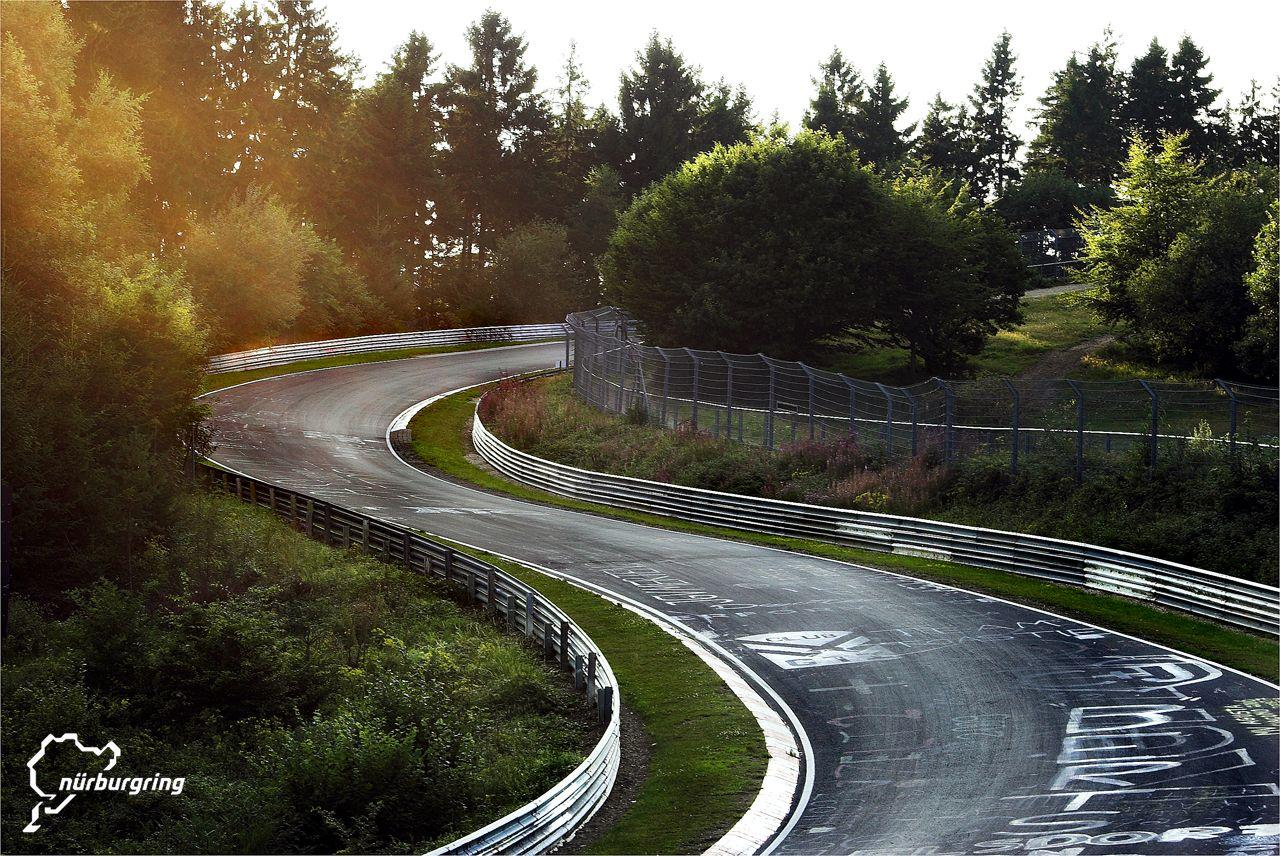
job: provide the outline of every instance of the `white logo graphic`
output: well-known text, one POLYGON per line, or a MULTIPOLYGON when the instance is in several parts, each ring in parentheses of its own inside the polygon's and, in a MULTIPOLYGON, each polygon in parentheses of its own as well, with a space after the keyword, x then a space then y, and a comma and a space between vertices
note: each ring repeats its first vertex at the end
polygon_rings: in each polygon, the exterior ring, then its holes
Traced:
POLYGON ((899 655, 878 644, 872 643, 866 636, 856 636, 850 631, 801 631, 764 634, 742 637, 737 640, 785 670, 888 660, 896 659, 899 655))
POLYGON ((79 792, 96 791, 114 791, 136 796, 145 791, 166 792, 176 796, 181 794, 185 783, 185 777, 163 777, 158 774, 147 777, 109 777, 102 775, 114 768, 121 755, 121 749, 111 740, 101 747, 83 745, 75 733, 68 733, 61 736, 47 735, 42 742, 39 749, 27 763, 31 788, 41 798, 32 809, 30 822, 24 829, 25 834, 39 831, 41 815, 55 815, 60 813, 79 792), (100 758, 109 752, 109 759, 101 771, 95 773, 78 773, 73 776, 60 778, 58 788, 50 793, 40 787, 36 767, 45 756, 50 744, 72 743, 80 751, 100 758))

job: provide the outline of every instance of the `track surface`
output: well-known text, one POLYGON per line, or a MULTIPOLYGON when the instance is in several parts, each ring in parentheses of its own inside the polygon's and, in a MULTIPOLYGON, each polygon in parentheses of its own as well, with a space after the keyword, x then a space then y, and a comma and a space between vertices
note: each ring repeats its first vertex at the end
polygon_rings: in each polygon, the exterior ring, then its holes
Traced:
POLYGON ((432 395, 509 374, 551 366, 564 347, 540 345, 368 364, 273 378, 212 394, 217 460, 235 469, 391 520, 571 574, 652 607, 715 640, 769 683, 799 717, 813 747, 814 786, 797 824, 777 850, 798 853, 1052 853, 1073 854, 1276 853, 1277 836, 1277 689, 1269 684, 1142 642, 1005 602, 893 574, 754 546, 655 529, 489 495, 405 467, 385 446, 384 432, 397 413, 432 395))

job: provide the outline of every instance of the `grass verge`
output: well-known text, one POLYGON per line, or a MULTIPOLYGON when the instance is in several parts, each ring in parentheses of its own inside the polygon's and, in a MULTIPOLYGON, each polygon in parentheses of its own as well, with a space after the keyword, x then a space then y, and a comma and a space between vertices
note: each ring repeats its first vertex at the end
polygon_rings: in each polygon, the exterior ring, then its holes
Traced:
POLYGON ((410 423, 414 450, 423 462, 447 474, 486 489, 524 499, 653 526, 763 545, 873 566, 975 590, 1046 609, 1207 658, 1275 682, 1280 672, 1280 645, 1276 641, 1178 613, 1165 611, 1135 601, 1022 576, 933 560, 856 549, 814 541, 777 537, 703 525, 566 498, 509 481, 469 461, 469 436, 475 399, 489 387, 452 395, 419 412, 410 423))
POLYGON ((458 547, 496 565, 537 590, 561 607, 601 647, 619 682, 624 705, 639 716, 651 745, 648 775, 630 809, 611 828, 585 850, 590 853, 631 854, 703 852, 745 813, 758 791, 767 763, 763 737, 753 716, 708 665, 682 643, 649 620, 593 593, 526 567, 486 553, 458 547))
POLYGON ((515 344, 536 344, 536 342, 522 343, 500 341, 496 342, 480 342, 419 348, 409 348, 371 353, 342 355, 301 361, 278 366, 217 374, 205 374, 200 392, 207 393, 254 380, 318 369, 395 360, 438 353, 474 351, 509 346, 515 344))

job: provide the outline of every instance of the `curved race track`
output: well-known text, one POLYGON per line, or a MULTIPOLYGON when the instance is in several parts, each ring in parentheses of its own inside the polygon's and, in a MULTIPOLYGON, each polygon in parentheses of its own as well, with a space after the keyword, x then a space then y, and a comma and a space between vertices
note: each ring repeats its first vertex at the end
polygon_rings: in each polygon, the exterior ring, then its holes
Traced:
POLYGON ((384 432, 399 412, 427 397, 508 374, 547 367, 563 354, 563 345, 549 344, 442 355, 287 375, 213 393, 215 458, 231 468, 393 521, 570 574, 640 602, 713 639, 767 682, 797 715, 812 747, 813 791, 796 795, 802 812, 778 852, 931 854, 950 853, 1088 854, 1276 853, 1277 813, 1276 687, 1155 646, 1006 602, 874 570, 755 546, 644 527, 491 495, 428 476, 401 463, 385 446, 384 432))

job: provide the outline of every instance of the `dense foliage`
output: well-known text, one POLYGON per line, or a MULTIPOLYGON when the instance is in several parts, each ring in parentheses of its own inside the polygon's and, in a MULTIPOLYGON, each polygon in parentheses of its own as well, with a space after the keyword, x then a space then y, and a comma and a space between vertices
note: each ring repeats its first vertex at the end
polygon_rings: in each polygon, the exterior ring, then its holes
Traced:
POLYGON ((689 431, 672 431, 624 421, 584 404, 574 396, 566 378, 548 382, 505 384, 485 399, 484 421, 502 438, 534 454, 579 467, 741 494, 926 517, 1082 541, 1166 558, 1226 574, 1275 583, 1277 563, 1277 465, 1269 450, 1245 451, 1233 459, 1214 443, 1165 444, 1158 467, 1149 471, 1145 449, 1090 458, 1085 482, 1077 484, 1069 455, 1033 457, 1012 477, 1007 455, 966 458, 954 467, 943 466, 933 450, 905 462, 888 464, 847 438, 828 442, 802 441, 769 451, 689 431))
POLYGON ((749 353, 759 351, 778 357, 804 356, 821 337, 850 334, 905 347, 931 371, 956 364, 961 355, 977 352, 989 334, 1018 317, 1018 302, 1028 280, 1027 270, 1002 222, 976 204, 963 189, 929 172, 888 181, 864 166, 842 138, 807 132, 790 140, 774 138, 713 150, 648 188, 621 217, 602 264, 607 295, 637 315, 651 343, 749 353))
MULTIPOLYGON (((1255 265, 1253 248, 1275 194, 1276 170, 1264 168, 1215 175, 1185 153, 1185 136, 1165 136, 1155 149, 1138 141, 1132 146, 1118 189, 1119 202, 1108 210, 1094 209, 1082 223, 1086 243, 1078 278, 1098 287, 1093 303, 1105 320, 1121 326, 1122 330, 1161 362, 1209 373, 1241 375, 1234 356, 1251 317, 1264 309, 1251 300, 1246 278, 1255 265)), ((1244 372, 1257 376, 1273 371, 1277 356, 1273 350, 1244 372)))
MULTIPOLYGON (((232 500, 195 498, 185 501, 163 545, 147 554, 147 586, 132 591, 104 581, 74 592, 75 613, 61 620, 25 598, 13 603, 3 655, 3 836, 37 852, 303 853, 421 851, 497 817, 540 793, 579 763, 589 736, 580 696, 517 641, 463 611, 438 585, 407 571, 320 546, 232 500), (113 740, 123 751, 113 776, 185 776, 182 795, 147 793, 135 796, 83 794, 35 835, 23 835, 33 802, 25 764, 46 734, 78 733, 89 744, 113 740)), ((42 761, 41 776, 87 771, 83 756, 75 751, 42 761)))

